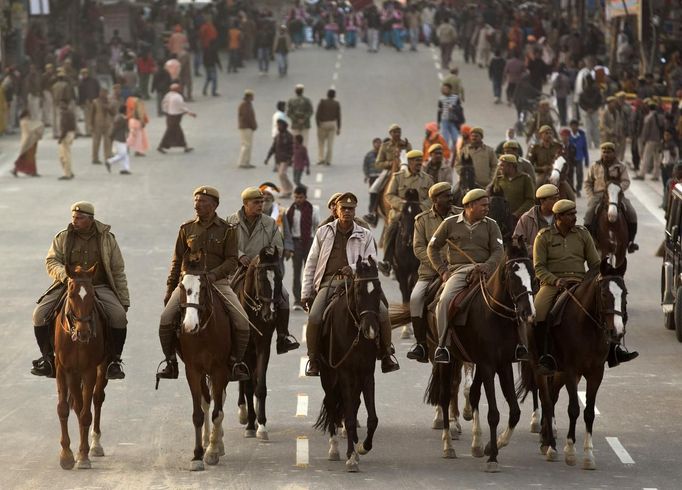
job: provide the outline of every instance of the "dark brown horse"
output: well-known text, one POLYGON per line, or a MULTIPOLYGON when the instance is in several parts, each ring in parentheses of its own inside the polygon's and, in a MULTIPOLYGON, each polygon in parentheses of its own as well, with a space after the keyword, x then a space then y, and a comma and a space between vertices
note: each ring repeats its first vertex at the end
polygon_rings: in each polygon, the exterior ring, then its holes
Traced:
POLYGON ((61 443, 60 464, 63 469, 72 469, 75 463, 78 469, 91 469, 90 456, 105 456, 100 441, 101 434, 100 425, 101 408, 105 397, 106 376, 105 321, 100 309, 96 305, 95 289, 92 282, 97 264, 89 269, 85 270, 78 266, 74 269, 66 267, 68 282, 65 302, 57 314, 55 326, 55 355, 58 398, 57 410, 61 427, 61 443), (76 462, 70 447, 68 424, 69 408, 73 409, 79 421, 80 444, 76 462), (93 421, 92 407, 94 401, 94 423, 91 446, 87 434, 93 421))
POLYGON ((482 187, 476 183, 475 176, 475 172, 473 164, 463 164, 460 169, 459 176, 459 181, 453 193, 453 203, 455 206, 462 207, 462 200, 466 193, 473 189, 482 187))
POLYGON ((331 307, 326 318, 321 341, 322 348, 321 381, 325 394, 322 406, 315 427, 329 433, 330 437, 329 460, 339 460, 337 429, 344 421, 347 434, 346 468, 350 472, 358 472, 359 454, 365 454, 372 449, 374 433, 378 425, 375 403, 375 384, 374 373, 377 356, 377 344, 380 327, 379 323, 380 307, 383 295, 375 261, 370 256, 368 264, 358 258, 354 280, 348 279, 343 295, 331 307), (368 413, 366 439, 358 444, 357 419, 361 393, 368 413))
POLYGON ((190 471, 200 471, 204 469, 204 461, 210 465, 218 464, 220 456, 224 455, 223 430, 222 425, 224 418, 223 408, 225 391, 228 383, 230 371, 228 364, 231 351, 231 327, 228 314, 218 294, 204 272, 190 270, 183 275, 180 285, 182 290, 181 303, 183 312, 179 337, 179 354, 185 365, 185 370, 193 401, 193 411, 192 418, 195 429, 195 442, 194 455, 190 465, 190 471), (213 411, 209 414, 211 395, 213 399, 213 411))
POLYGON ((614 267, 620 266, 625 261, 629 239, 628 226, 622 204, 623 192, 618 184, 610 183, 603 194, 601 202, 595 211, 594 222, 595 243, 602 258, 609 257, 612 261, 611 266, 614 267))
POLYGON ((246 271, 241 290, 236 292, 252 323, 258 330, 252 330, 245 356, 245 360, 251 373, 251 381, 239 381, 239 395, 238 402, 240 423, 246 425, 245 437, 249 438, 256 437, 262 440, 268 440, 266 409, 267 385, 266 381, 271 349, 272 338, 276 325, 277 315, 276 300, 280 297, 282 289, 282 277, 279 265, 279 255, 276 249, 267 247, 250 263, 246 271), (254 393, 257 402, 254 408, 254 393), (256 431, 256 419, 259 425, 256 431))
POLYGON ((530 351, 534 361, 523 370, 517 393, 523 397, 534 383, 539 387, 542 406, 541 450, 549 462, 557 460, 556 439, 553 429, 554 408, 561 389, 565 385, 569 398, 568 414, 570 421, 564 453, 566 464, 576 465, 575 434, 576 422, 580 412, 577 386, 583 376, 586 381, 586 396, 584 414, 586 429, 583 460, 583 469, 596 469, 592 439, 596 397, 604 372, 604 366, 609 350, 609 341, 623 338, 627 319, 626 296, 627 292, 623 278, 626 267, 625 261, 615 270, 605 257, 601 262, 599 271, 591 271, 577 288, 570 294, 560 319, 550 329, 552 352, 556 359, 559 370, 556 375, 549 377, 536 375, 537 347, 531 334, 530 351))
POLYGON ((419 261, 416 257, 413 250, 414 220, 417 215, 422 211, 420 205, 418 192, 413 189, 409 189, 405 195, 405 201, 401 212, 397 217, 397 230, 395 238, 395 244, 393 257, 387 257, 394 269, 401 293, 403 304, 409 304, 411 292, 417 282, 418 276, 419 261))
MULTIPOLYGON (((456 358, 476 363, 475 373, 469 396, 473 412, 473 427, 472 456, 477 457, 489 456, 485 471, 494 472, 499 471, 497 460, 498 449, 507 445, 520 418, 520 411, 514 388, 512 365, 516 347, 519 343, 519 327, 533 322, 535 313, 533 302, 532 281, 534 273, 531 261, 528 257, 523 242, 513 242, 506 247, 506 256, 489 280, 480 280, 479 290, 471 300, 465 326, 455 326, 449 318, 449 343, 456 358), (497 427, 500 416, 497 406, 494 381, 496 373, 499 378, 502 391, 510 408, 508 428, 497 439, 497 427), (479 414, 479 404, 482 384, 489 404, 488 420, 491 440, 483 450, 479 414)), ((440 405, 443 415, 443 458, 456 458, 449 427, 449 418, 448 414, 451 397, 450 389, 454 363, 435 365, 424 399, 433 405, 440 405)))

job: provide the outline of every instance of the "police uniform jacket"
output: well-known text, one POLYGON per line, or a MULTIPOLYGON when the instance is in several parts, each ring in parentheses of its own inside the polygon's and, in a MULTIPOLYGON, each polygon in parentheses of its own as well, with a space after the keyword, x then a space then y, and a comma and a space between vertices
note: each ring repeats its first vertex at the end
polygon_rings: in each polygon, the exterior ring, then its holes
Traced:
POLYGON ((585 275, 585 261, 589 269, 599 266, 600 258, 593 240, 587 229, 578 225, 574 226, 565 237, 558 231, 555 223, 549 227, 543 229, 538 233, 534 245, 533 257, 536 276, 542 285, 554 286, 558 278, 574 278, 582 280, 585 275))
MULTIPOLYGON (((418 271, 418 279, 421 281, 429 281, 439 274, 433 267, 429 258, 427 250, 429 241, 445 218, 461 213, 462 209, 452 205, 444 217, 440 216, 434 207, 426 211, 421 213, 415 217, 413 240, 413 248, 415 256, 419 259, 420 263, 418 271)), ((444 262, 447 258, 447 250, 441 249, 440 253, 444 262)))

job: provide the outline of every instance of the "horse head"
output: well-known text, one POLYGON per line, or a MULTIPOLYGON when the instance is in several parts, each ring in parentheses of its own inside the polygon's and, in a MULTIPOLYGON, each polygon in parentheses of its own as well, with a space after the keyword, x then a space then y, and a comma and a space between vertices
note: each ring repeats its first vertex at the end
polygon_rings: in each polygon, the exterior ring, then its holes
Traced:
POLYGON ((278 250, 273 247, 264 247, 259 253, 258 259, 252 263, 252 270, 254 275, 253 290, 249 292, 254 301, 261 320, 266 323, 274 320, 277 308, 277 299, 281 296, 282 286, 282 275, 280 269, 280 263, 278 250))
POLYGON ((608 184, 606 193, 604 197, 608 199, 608 212, 607 214, 609 223, 615 223, 618 218, 618 209, 620 201, 620 197, 622 196, 622 191, 621 187, 617 184, 612 182, 608 184))
POLYGON ((371 340, 375 339, 379 330, 379 325, 380 309, 382 298, 382 293, 381 284, 379 278, 377 265, 374 259, 370 256, 366 263, 359 256, 356 265, 356 271, 353 288, 353 292, 354 314, 358 322, 358 327, 366 339, 371 340))
POLYGON ((460 168, 459 178, 459 182, 458 187, 464 194, 470 190, 479 187, 476 182, 475 175, 475 170, 472 164, 463 164, 460 168))
POLYGON ((202 275, 198 273, 194 273, 186 272, 182 277, 180 285, 185 297, 181 302, 181 306, 186 310, 183 319, 182 324, 184 332, 188 334, 196 334, 200 329, 200 313, 204 308, 201 302, 203 293, 202 286, 202 275))
POLYGON ((67 317, 72 326, 70 329, 73 341, 76 341, 85 343, 89 342, 94 334, 93 320, 95 303, 95 293, 93 281, 97 268, 97 263, 88 269, 83 269, 80 265, 73 268, 67 265, 65 269, 68 278, 67 293, 67 317))
POLYGON ((506 257, 505 264, 505 278, 507 285, 507 291, 513 302, 517 317, 522 323, 531 324, 534 322, 536 312, 533 299, 534 281, 535 276, 532 261, 528 256, 526 246, 522 237, 514 238, 505 246, 506 257))
POLYGON ((599 314, 610 337, 615 340, 621 339, 625 333, 625 327, 628 318, 627 311, 627 289, 623 279, 627 264, 626 258, 619 266, 615 267, 610 265, 608 257, 605 257, 600 264, 600 273, 598 278, 599 292, 599 314))
POLYGON ((560 182, 562 173, 566 167, 566 161, 563 155, 558 155, 554 161, 551 173, 549 179, 549 183, 550 183, 558 187, 560 182))

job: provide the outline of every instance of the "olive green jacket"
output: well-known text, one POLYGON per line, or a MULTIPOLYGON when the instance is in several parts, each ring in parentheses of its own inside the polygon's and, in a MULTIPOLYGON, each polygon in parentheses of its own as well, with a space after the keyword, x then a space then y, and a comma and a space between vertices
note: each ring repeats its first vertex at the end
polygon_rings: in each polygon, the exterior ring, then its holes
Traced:
POLYGON ((582 226, 577 225, 564 237, 558 230, 555 223, 539 232, 535 240, 533 254, 534 265, 536 276, 542 285, 554 286, 558 278, 571 278, 582 279, 586 274, 585 265, 586 261, 589 269, 598 267, 600 263, 600 257, 593 240, 588 230, 582 226))

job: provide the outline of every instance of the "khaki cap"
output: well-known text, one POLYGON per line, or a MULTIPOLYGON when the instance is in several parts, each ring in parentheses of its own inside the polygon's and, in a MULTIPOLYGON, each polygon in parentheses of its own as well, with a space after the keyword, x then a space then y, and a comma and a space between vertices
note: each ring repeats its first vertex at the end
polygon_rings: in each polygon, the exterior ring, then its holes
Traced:
POLYGON ((616 98, 617 97, 627 97, 627 93, 624 91, 619 91, 615 93, 616 98))
POLYGON ((211 197, 219 201, 220 197, 219 192, 216 188, 209 186, 200 186, 194 190, 193 195, 194 196, 201 194, 202 195, 206 195, 211 197))
POLYGON ((553 129, 548 125, 542 125, 537 133, 542 134, 549 131, 549 132, 553 132, 553 129))
POLYGON ((573 201, 566 199, 561 199, 554 204, 552 210, 553 214, 561 214, 576 209, 576 205, 573 201))
POLYGON ((437 196, 446 192, 452 192, 452 185, 446 182, 440 182, 431 186, 428 192, 429 198, 433 201, 437 196))
POLYGON ((58 77, 59 76, 66 76, 66 72, 64 68, 63 67, 59 67, 61 68, 58 68, 56 73, 58 77))
POLYGON ((443 148, 441 144, 437 143, 433 144, 428 148, 428 153, 429 155, 433 152, 437 150, 442 150, 443 148))
POLYGON ((610 142, 605 142, 600 145, 600 150, 610 149, 611 151, 615 151, 616 148, 614 143, 610 142))
POLYGON ((473 202, 485 197, 488 197, 488 192, 484 189, 473 189, 466 193, 466 194, 462 200, 462 204, 465 205, 473 202))
POLYGON ((616 96, 612 95, 608 97, 607 96, 606 102, 609 103, 609 102, 613 102, 617 101, 617 100, 616 96))
POLYGON ((344 194, 340 192, 335 192, 329 199, 327 203, 327 207, 330 209, 334 207, 335 207, 337 201, 339 197, 340 197, 344 194))
POLYGON ((521 147, 517 140, 509 140, 504 142, 503 146, 503 150, 507 150, 511 148, 516 149, 520 149, 521 147))
POLYGON ((545 184, 541 186, 536 190, 536 198, 540 199, 557 196, 559 193, 559 189, 555 185, 551 184, 545 184))
POLYGON ((92 203, 85 201, 80 201, 75 203, 71 207, 71 212, 78 212, 94 216, 95 212, 94 206, 92 203))
POLYGON ((251 89, 246 89, 244 92, 244 96, 252 96, 254 95, 254 91, 251 89))
POLYGON ((504 155, 500 155, 499 160, 501 162, 517 164, 518 162, 516 155, 510 154, 502 154, 504 155))
POLYGON ((295 89, 298 90, 303 90, 305 88, 303 84, 299 83, 295 85, 295 89))
POLYGON ((406 155, 407 159, 422 158, 423 158, 423 152, 420 150, 410 150, 406 155))
POLYGON ((397 129, 397 130, 401 130, 401 128, 398 124, 394 123, 395 124, 391 124, 388 130, 388 132, 391 132, 397 129))
POLYGON ((350 192, 343 193, 337 200, 336 204, 342 207, 356 208, 358 202, 357 198, 354 194, 350 192))
POLYGON ((262 199, 263 195, 262 191, 256 187, 248 187, 241 193, 241 197, 243 202, 250 200, 257 199, 262 199))
POLYGON ((470 130, 470 134, 477 133, 479 134, 482 139, 484 136, 484 130, 480 127, 474 127, 470 130))

